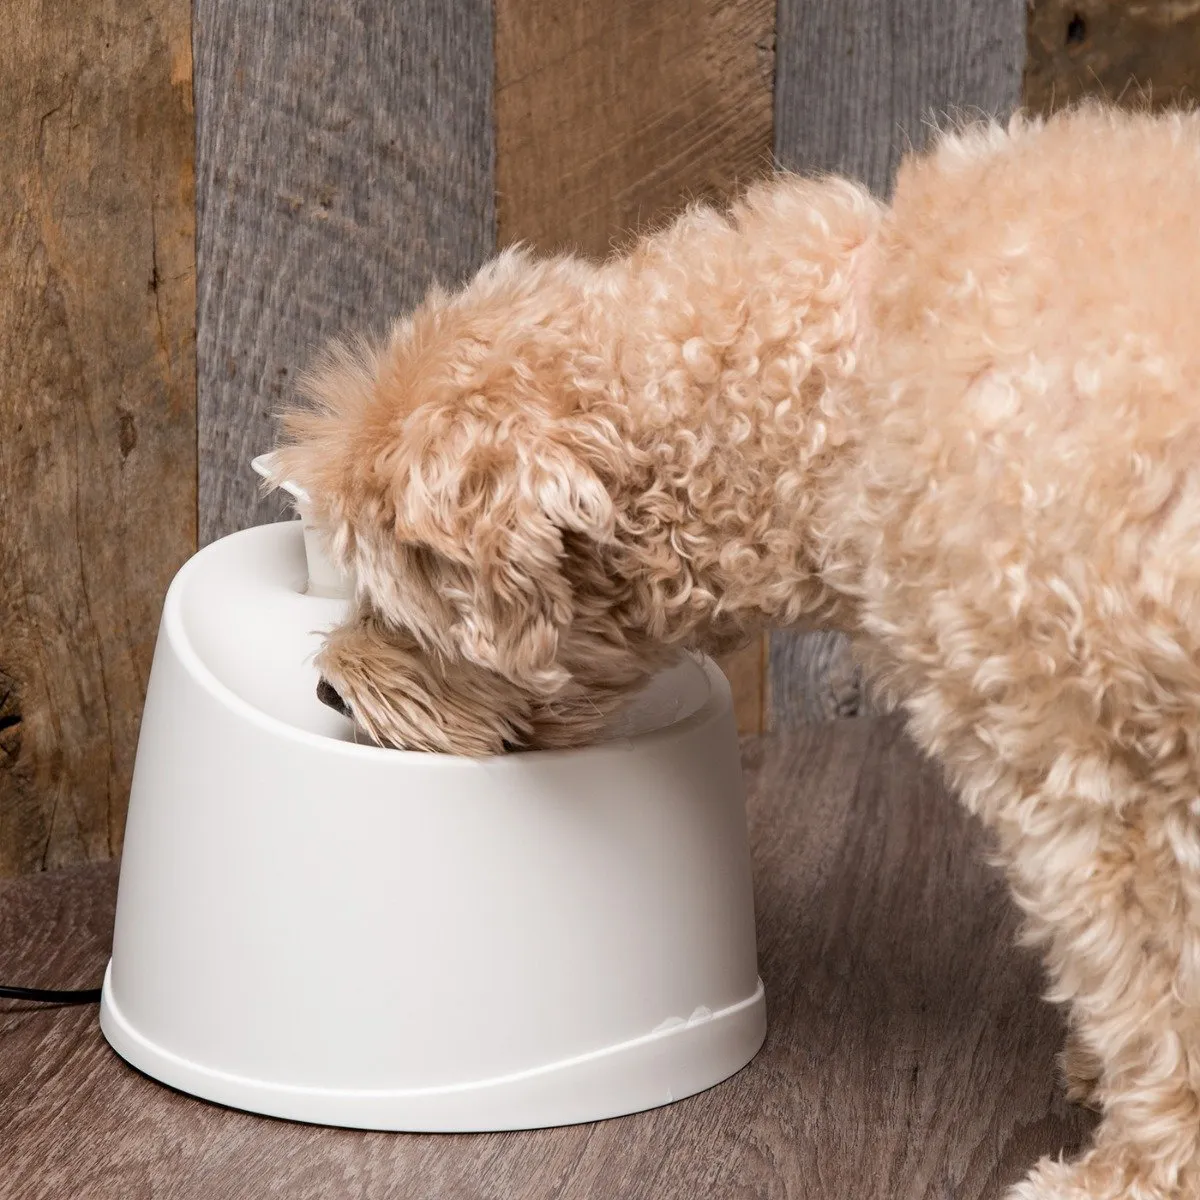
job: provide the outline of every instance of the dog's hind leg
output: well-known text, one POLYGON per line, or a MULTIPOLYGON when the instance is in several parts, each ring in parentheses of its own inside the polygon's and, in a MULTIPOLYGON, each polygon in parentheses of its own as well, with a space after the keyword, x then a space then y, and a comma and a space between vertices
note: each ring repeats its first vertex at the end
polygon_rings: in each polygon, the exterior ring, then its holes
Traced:
POLYGON ((1074 1027, 1070 1027, 1058 1059, 1067 1097, 1071 1102, 1097 1111, 1101 1108, 1098 1091, 1103 1065, 1101 1060, 1087 1044, 1082 1033, 1074 1027))
MULTIPOLYGON (((1135 785, 1127 798, 1117 793, 1118 780, 1088 782, 1085 796, 1064 797, 1065 773, 1042 791, 1022 796, 993 821, 1018 901, 1027 914, 1030 938, 1044 947, 1053 998, 1069 1005, 1076 1045, 1099 1071, 1094 1095, 1103 1114, 1092 1149, 1074 1164, 1045 1160, 1010 1194, 1010 1200, 1193 1200, 1200 1189, 1200 780, 1165 797, 1135 785)), ((1076 770, 1088 769, 1076 758, 1076 770)))

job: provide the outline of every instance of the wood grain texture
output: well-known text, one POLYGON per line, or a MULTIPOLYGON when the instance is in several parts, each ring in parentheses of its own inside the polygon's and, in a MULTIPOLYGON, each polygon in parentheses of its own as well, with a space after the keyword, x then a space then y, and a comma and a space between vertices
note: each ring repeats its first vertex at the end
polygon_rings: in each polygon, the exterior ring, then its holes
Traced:
MULTIPOLYGON (((838 171, 863 180, 880 195, 886 194, 901 155, 908 146, 923 146, 935 120, 951 115, 1008 114, 1019 104, 1025 45, 1025 0, 779 0, 776 52, 775 154, 782 167, 805 171, 838 171)), ((847 642, 833 636, 779 633, 771 639, 770 667, 773 721, 778 728, 799 721, 851 715, 867 707, 847 642)))
MULTIPOLYGON (((771 168, 774 0, 612 0, 603 4, 564 4, 557 0, 497 0, 495 9, 497 213, 500 244, 522 241, 542 251, 571 250, 598 257, 663 221, 694 199, 724 200, 771 168)), ((722 663, 734 691, 736 712, 743 732, 762 732, 768 709, 765 642, 757 642, 722 663)))
POLYGON ((1047 112, 1087 96, 1100 96, 1127 104, 1162 108, 1179 103, 1194 104, 1198 97, 1197 74, 1200 63, 1200 4, 1187 0, 1069 0, 1030 0, 1027 56, 1024 77, 1024 105, 1033 111, 1047 112))
POLYGON ((728 654, 719 660, 719 664, 730 684, 735 715, 740 733, 757 734, 767 731, 770 726, 770 701, 768 667, 769 639, 763 635, 744 648, 728 654))
POLYGON ((601 257, 632 233, 661 222, 694 198, 722 199, 769 170, 771 154, 774 0, 612 0, 605 4, 563 4, 556 0, 497 0, 495 29, 498 219, 501 244, 522 240, 542 250, 572 249, 601 257))
POLYGON ((419 300, 433 279, 451 285, 482 263, 495 247, 492 111, 493 56, 489 0, 398 0, 384 4, 366 0, 195 0, 197 130, 199 473, 201 542, 282 514, 278 498, 260 499, 248 460, 274 441, 273 412, 293 392, 296 376, 326 341, 352 331, 377 331, 419 300))
POLYGON ((771 640, 769 669, 777 728, 785 727, 790 722, 817 722, 857 716, 872 710, 862 678, 845 639, 829 631, 804 634, 775 634, 771 640))
POLYGON ((1025 0, 779 0, 774 148, 781 163, 791 169, 840 171, 861 179, 880 195, 887 193, 899 158, 907 147, 924 145, 932 122, 948 114, 1009 114, 1019 102, 1025 47, 1025 0))
MULTIPOLYGON (((5 1130, 2 1200, 124 1200, 150 1196, 173 1200, 399 1200, 426 1196, 452 1200, 696 1200, 701 1197, 771 1200, 845 1200, 853 1198, 993 1200, 1039 1156, 1077 1149, 1091 1119, 1063 1102, 1053 1060, 1062 1033, 1056 1013, 1037 998, 1043 982, 1034 959, 1013 947, 1016 919, 1000 880, 981 863, 979 835, 892 724, 869 719, 816 726, 746 743, 759 925, 760 965, 768 995, 769 1031, 765 1048, 747 1070, 708 1093, 653 1112, 588 1126, 503 1135, 410 1136, 318 1129, 218 1109, 156 1085, 123 1065, 101 1041, 92 1012, 0 1004, 0 1127, 5 1130)), ((112 874, 93 871, 0 885, 0 958, 13 981, 85 985, 97 980, 106 957, 112 910, 112 874)))
POLYGON ((111 856, 119 851, 141 706, 163 595, 175 569, 195 547, 194 234, 192 86, 188 0, 146 0, 132 8, 115 0, 12 0, 5 7, 0 50, 0 156, 6 176, 0 203, 0 625, 0 876, 111 856))

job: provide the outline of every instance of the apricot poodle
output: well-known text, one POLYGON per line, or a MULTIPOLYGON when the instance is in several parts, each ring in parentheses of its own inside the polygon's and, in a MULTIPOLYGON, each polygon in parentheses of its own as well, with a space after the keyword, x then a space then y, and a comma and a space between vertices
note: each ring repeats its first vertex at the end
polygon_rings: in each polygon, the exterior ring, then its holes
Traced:
POLYGON ((307 487, 337 558, 358 577, 354 614, 328 637, 321 672, 366 730, 384 744, 477 755, 582 742, 678 646, 719 652, 760 630, 823 625, 851 635, 871 676, 994 839, 1071 1029, 1065 1060, 1071 1093, 1103 1110, 1093 1146, 1075 1162, 1042 1161, 1011 1194, 1013 1200, 1153 1200, 1200 1196, 1200 116, 1129 114, 1087 106, 1044 122, 1023 118, 951 130, 902 165, 889 206, 846 179, 779 177, 754 187, 727 212, 697 206, 607 264, 506 251, 457 294, 436 291, 383 342, 335 351, 312 380, 312 402, 290 414, 277 472, 307 487))

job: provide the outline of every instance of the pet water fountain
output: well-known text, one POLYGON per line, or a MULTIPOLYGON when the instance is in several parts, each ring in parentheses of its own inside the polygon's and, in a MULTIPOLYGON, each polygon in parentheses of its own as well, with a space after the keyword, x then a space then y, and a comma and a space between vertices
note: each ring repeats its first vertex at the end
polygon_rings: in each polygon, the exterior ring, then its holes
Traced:
POLYGON ((361 745, 351 722, 316 699, 319 636, 345 611, 349 589, 323 555, 318 534, 303 519, 247 529, 202 549, 176 575, 165 602, 137 752, 121 871, 112 957, 104 981, 100 1028, 115 1050, 143 1073, 185 1092, 241 1109, 321 1124, 407 1131, 482 1131, 559 1125, 610 1117, 668 1103, 719 1083, 754 1057, 765 1033, 764 993, 757 971, 751 877, 738 749, 729 686, 713 664, 686 657, 656 678, 596 743, 583 748, 474 760, 361 745))

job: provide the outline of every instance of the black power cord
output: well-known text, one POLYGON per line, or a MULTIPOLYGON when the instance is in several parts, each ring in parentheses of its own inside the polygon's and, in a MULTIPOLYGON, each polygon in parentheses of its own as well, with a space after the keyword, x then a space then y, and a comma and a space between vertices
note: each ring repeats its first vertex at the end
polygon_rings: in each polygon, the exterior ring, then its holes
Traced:
POLYGON ((63 1005, 79 1005, 99 1003, 101 998, 101 988, 89 989, 61 990, 0 986, 0 999, 24 1000, 30 1002, 63 1005))

